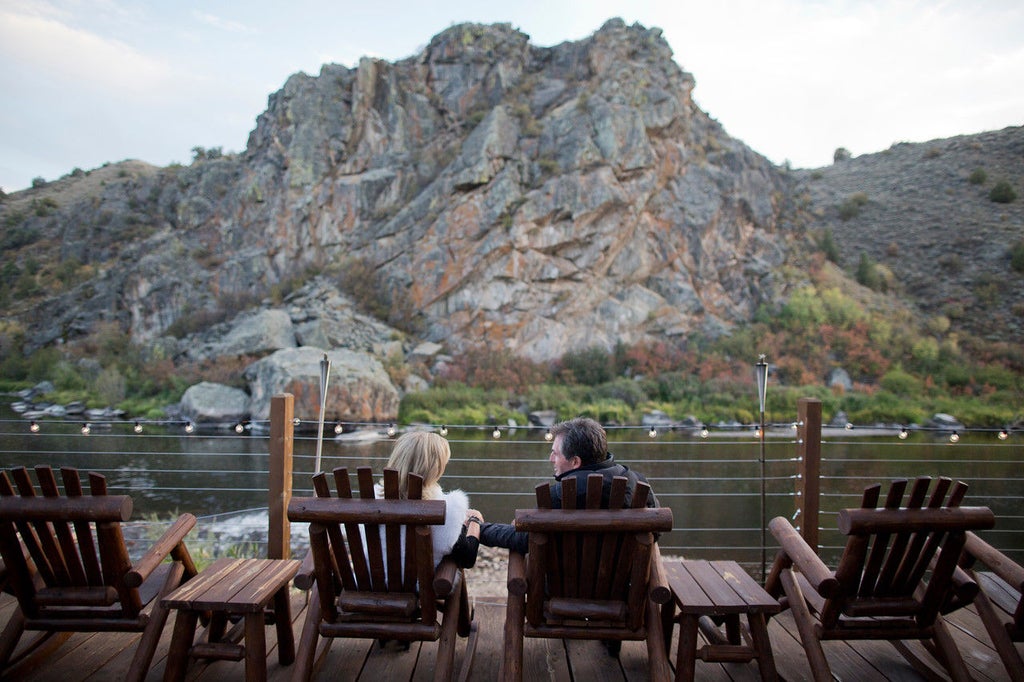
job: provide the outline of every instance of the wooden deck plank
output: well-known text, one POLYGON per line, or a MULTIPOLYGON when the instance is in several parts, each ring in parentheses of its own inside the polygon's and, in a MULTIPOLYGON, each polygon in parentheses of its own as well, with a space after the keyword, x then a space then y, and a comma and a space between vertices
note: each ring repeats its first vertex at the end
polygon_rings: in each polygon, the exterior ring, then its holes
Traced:
MULTIPOLYGON (((524 644, 524 679, 568 681, 572 679, 619 680, 646 680, 646 646, 641 642, 625 642, 618 661, 607 654, 601 643, 527 638, 524 644)), ((132 658, 139 635, 129 633, 72 634, 61 645, 19 671, 17 679, 42 681, 121 680, 132 658)), ((436 653, 436 643, 414 644, 407 653, 390 647, 382 651, 373 640, 335 640, 314 679, 376 682, 397 677, 420 680, 431 676, 436 653)), ((908 665, 900 654, 887 642, 825 642, 825 651, 836 671, 842 670, 845 679, 918 682, 926 678, 908 665)), ((950 628, 975 678, 981 682, 1007 679, 975 611, 967 608, 948 617, 950 628)), ((480 633, 470 680, 493 680, 497 675, 503 653, 504 597, 483 597, 473 602, 480 633)), ((770 619, 769 628, 775 658, 781 677, 790 682, 809 680, 811 675, 790 614, 785 612, 770 619)), ((196 682, 231 682, 244 679, 244 662, 193 662, 187 679, 196 682)), ((758 679, 755 664, 710 664, 698 661, 700 680, 744 681, 758 679)), ((273 682, 290 680, 292 668, 277 663, 276 632, 268 626, 268 678, 273 682)), ((146 682, 162 679, 174 618, 165 629, 146 682)), ((305 615, 305 592, 292 591, 293 630, 298 633, 305 615)), ((0 612, 10 617, 12 597, 0 594, 0 612)), ((457 651, 457 666, 465 652, 464 639, 457 651)), ((9 670, 3 679, 14 679, 9 670)))

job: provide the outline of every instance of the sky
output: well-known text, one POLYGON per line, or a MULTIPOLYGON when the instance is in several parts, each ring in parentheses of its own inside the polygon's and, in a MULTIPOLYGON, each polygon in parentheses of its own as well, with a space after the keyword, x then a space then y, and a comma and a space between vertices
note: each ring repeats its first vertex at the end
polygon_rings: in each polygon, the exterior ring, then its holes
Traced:
POLYGON ((897 142, 918 142, 1024 124, 1024 3, 1019 0, 628 0, 513 0, 506 2, 408 0, 55 0, 0 0, 0 185, 6 193, 28 187, 35 178, 54 180, 78 168, 85 170, 130 158, 161 166, 191 162, 194 146, 241 152, 268 98, 295 72, 317 75, 325 62, 354 67, 364 55, 394 61, 419 53, 434 35, 454 24, 507 22, 530 36, 533 45, 548 46, 589 36, 611 17, 662 29, 679 65, 695 77, 694 101, 734 136, 775 163, 810 168, 829 165, 838 146, 856 155, 884 150, 897 142))

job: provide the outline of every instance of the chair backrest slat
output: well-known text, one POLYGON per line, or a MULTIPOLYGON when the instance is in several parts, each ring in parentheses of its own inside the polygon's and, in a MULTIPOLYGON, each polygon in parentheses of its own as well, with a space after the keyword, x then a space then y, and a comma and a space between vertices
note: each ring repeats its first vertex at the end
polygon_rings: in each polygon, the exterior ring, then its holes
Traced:
MULTIPOLYGON (((595 585, 595 597, 601 599, 607 599, 611 593, 613 576, 622 542, 612 542, 610 538, 605 538, 601 550, 595 585)), ((628 480, 624 477, 614 477, 611 486, 608 505, 609 509, 620 509, 624 506, 628 480)))
MULTIPOLYGON (((76 521, 74 524, 76 536, 78 540, 78 553, 81 558, 89 585, 103 585, 103 580, 95 542, 90 524, 84 521, 76 521)), ((83 490, 79 473, 76 469, 68 467, 61 467, 61 473, 65 494, 69 497, 78 498, 83 496, 83 490)))
MULTIPOLYGON (((907 549, 915 532, 899 532, 892 540, 892 544, 874 590, 875 596, 900 596, 906 593, 896 581, 897 575, 903 568, 907 560, 907 549)), ((906 509, 920 509, 926 498, 931 479, 927 477, 922 477, 915 480, 906 505, 906 509)))
MULTIPOLYGON (((395 524, 386 524, 384 531, 386 548, 385 553, 387 565, 387 587, 389 591, 400 591, 404 590, 403 571, 404 559, 402 545, 403 527, 395 524)), ((399 479, 397 470, 390 469, 384 471, 383 477, 384 485, 384 498, 396 500, 400 499, 399 479)))

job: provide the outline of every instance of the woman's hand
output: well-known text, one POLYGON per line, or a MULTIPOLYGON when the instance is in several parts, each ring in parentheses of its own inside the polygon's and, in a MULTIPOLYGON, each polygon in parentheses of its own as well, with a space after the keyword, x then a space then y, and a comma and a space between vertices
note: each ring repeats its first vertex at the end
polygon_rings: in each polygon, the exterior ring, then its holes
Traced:
POLYGON ((483 522, 483 515, 477 510, 473 509, 469 509, 466 513, 465 523, 468 536, 479 538, 480 532, 480 527, 483 522))

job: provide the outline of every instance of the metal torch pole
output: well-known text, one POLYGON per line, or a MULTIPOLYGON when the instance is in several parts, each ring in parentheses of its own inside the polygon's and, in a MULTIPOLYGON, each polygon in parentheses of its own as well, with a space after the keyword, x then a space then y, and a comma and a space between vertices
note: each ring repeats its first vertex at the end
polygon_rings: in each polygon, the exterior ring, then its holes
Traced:
POLYGON ((314 473, 319 473, 320 469, 325 418, 325 410, 330 369, 331 364, 326 352, 320 362, 320 395, 319 418, 317 437, 314 473))
POLYGON ((760 420, 759 430, 760 438, 760 467, 761 489, 760 493, 761 549, 761 584, 765 584, 766 579, 766 473, 765 468, 766 464, 765 449, 765 410, 768 367, 766 360, 766 356, 762 354, 756 366, 756 374, 759 396, 760 420))

